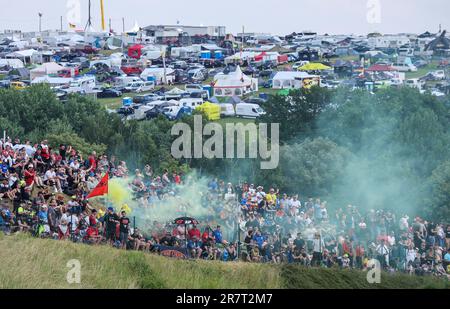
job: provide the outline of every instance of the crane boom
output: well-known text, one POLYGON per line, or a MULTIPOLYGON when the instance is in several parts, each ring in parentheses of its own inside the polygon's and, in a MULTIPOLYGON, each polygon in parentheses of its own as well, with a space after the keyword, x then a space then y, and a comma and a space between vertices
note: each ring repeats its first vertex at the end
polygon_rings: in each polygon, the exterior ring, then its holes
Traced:
POLYGON ((102 30, 105 31, 105 22, 104 5, 104 1, 102 0, 100 0, 101 14, 101 20, 102 30))

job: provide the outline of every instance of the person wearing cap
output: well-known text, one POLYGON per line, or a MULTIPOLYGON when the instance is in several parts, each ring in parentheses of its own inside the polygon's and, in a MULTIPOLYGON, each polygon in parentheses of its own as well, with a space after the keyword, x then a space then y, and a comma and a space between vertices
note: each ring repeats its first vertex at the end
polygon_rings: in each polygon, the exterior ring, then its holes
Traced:
POLYGON ((130 229, 130 220, 127 216, 126 218, 126 213, 125 211, 121 211, 121 215, 119 221, 119 225, 120 237, 121 245, 122 249, 126 249, 127 242, 130 229))
POLYGON ((106 240, 112 245, 113 245, 117 238, 116 233, 116 227, 120 218, 119 217, 114 211, 113 207, 108 207, 106 215, 104 217, 105 228, 105 232, 106 240))

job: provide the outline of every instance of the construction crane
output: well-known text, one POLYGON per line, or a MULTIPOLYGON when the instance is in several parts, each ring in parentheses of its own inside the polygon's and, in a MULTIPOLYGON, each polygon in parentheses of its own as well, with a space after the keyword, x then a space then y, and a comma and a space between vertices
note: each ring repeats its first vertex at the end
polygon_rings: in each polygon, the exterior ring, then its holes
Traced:
POLYGON ((104 5, 104 1, 102 0, 100 0, 101 15, 101 19, 102 31, 105 31, 106 28, 105 23, 104 5))

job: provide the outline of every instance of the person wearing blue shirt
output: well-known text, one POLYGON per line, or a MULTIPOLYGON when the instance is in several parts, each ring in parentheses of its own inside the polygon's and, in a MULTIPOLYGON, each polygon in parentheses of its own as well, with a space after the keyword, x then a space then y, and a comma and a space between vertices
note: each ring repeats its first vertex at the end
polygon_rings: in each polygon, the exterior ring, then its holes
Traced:
POLYGON ((211 191, 212 190, 216 191, 218 188, 217 179, 212 180, 208 185, 208 187, 211 191))
POLYGON ((213 235, 215 239, 215 242, 221 244, 223 243, 223 238, 222 233, 220 229, 220 225, 219 224, 213 232, 213 235))
POLYGON ((265 239, 263 235, 262 235, 260 231, 258 231, 254 234, 253 239, 253 240, 257 243, 259 248, 262 249, 262 247, 264 243, 265 239))
POLYGON ((450 247, 447 251, 447 252, 444 256, 444 261, 448 263, 450 263, 450 247))
POLYGON ((40 211, 38 213, 38 217, 41 222, 41 223, 45 224, 49 223, 48 222, 47 207, 44 205, 40 211))

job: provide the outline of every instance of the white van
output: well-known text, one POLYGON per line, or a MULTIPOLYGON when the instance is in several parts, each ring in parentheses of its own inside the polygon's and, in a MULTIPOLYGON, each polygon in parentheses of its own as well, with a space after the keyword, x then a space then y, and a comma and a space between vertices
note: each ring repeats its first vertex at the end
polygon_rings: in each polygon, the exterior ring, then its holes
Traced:
POLYGON ((401 72, 417 72, 417 67, 412 64, 408 64, 404 63, 402 64, 397 64, 393 66, 393 68, 401 72))
POLYGON ((139 82, 143 80, 142 79, 138 77, 135 77, 128 76, 124 77, 117 77, 115 80, 115 86, 122 87, 126 87, 135 82, 139 82))
POLYGON ((152 91, 155 87, 155 82, 153 81, 145 81, 147 82, 143 82, 140 87, 139 86, 136 90, 137 93, 144 92, 152 91))
POLYGON ((236 105, 236 115, 237 117, 248 118, 257 118, 260 116, 265 114, 265 112, 259 105, 250 103, 239 103, 237 104, 236 105))
POLYGON ((234 117, 236 114, 233 104, 229 103, 222 103, 224 104, 219 104, 219 105, 221 109, 221 116, 226 117, 234 117))

